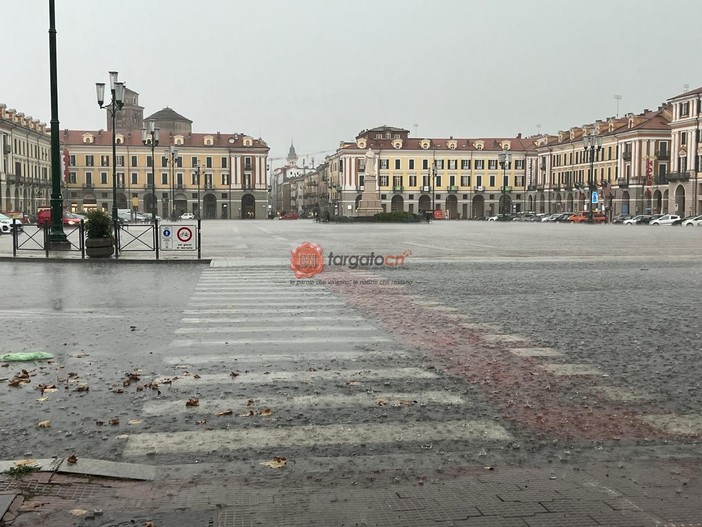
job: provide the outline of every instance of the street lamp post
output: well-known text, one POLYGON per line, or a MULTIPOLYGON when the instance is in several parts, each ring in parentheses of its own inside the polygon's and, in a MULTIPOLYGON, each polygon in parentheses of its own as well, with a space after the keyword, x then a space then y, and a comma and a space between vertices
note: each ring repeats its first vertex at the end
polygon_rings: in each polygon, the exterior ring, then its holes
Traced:
POLYGON ((196 219, 201 219, 200 191, 201 185, 200 179, 201 175, 201 168, 199 162, 196 165, 196 170, 195 174, 197 185, 197 215, 196 219))
POLYGON ((118 72, 114 71, 109 71, 110 83, 111 101, 105 105, 104 100, 105 83, 96 83, 97 101, 100 108, 108 108, 111 110, 112 126, 112 153, 113 163, 112 186, 113 195, 112 196, 112 218, 116 225, 118 219, 117 198, 117 176, 116 169, 117 165, 116 154, 116 112, 122 109, 124 102, 124 89, 125 87, 123 82, 118 82, 118 72))
POLYGON ((54 0, 50 0, 49 5, 50 24, 49 33, 50 79, 51 121, 51 174, 52 188, 50 201, 51 205, 51 228, 49 234, 49 240, 50 248, 54 250, 69 250, 71 245, 63 229, 63 198, 61 190, 61 156, 59 136, 57 63, 55 18, 55 7, 54 0))
POLYGON ((589 222, 594 223, 593 200, 593 192, 597 190, 596 179, 594 172, 594 164, 596 153, 600 151, 602 147, 602 138, 598 136, 595 128, 593 128, 590 134, 585 134, 583 137, 583 146, 584 150, 589 157, 590 169, 588 177, 588 183, 590 200, 589 209, 589 222))
POLYGON ((503 170, 503 179, 501 188, 500 209, 500 214, 505 221, 505 216, 509 213, 510 203, 511 201, 507 195, 508 189, 506 171, 507 165, 511 163, 512 155, 504 150, 498 155, 499 161, 503 170))
POLYGON ((155 186, 155 148, 159 143, 159 128, 155 128, 155 123, 152 119, 149 123, 148 131, 146 127, 142 127, 142 141, 144 145, 150 144, 151 148, 151 183, 152 199, 151 203, 152 221, 155 225, 156 221, 156 206, 157 202, 155 186))
POLYGON ((178 149, 174 145, 170 145, 169 148, 164 151, 164 155, 167 159, 170 168, 169 172, 170 180, 170 201, 169 205, 171 210, 170 213, 170 219, 175 220, 175 181, 175 164, 178 153, 178 149))

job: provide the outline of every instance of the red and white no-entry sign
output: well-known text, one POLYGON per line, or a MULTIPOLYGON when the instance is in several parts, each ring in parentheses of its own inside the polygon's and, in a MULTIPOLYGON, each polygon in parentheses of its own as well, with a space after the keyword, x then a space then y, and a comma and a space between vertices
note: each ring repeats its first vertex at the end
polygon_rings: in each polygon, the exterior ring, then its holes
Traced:
POLYGON ((193 237, 193 232, 191 227, 180 227, 177 231, 176 235, 179 241, 185 243, 189 242, 193 237))

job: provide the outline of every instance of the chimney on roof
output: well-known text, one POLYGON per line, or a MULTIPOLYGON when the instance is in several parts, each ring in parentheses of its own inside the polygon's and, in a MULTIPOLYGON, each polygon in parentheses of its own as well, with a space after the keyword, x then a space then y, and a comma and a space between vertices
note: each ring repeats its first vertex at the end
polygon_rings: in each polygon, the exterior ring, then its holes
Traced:
POLYGON ((518 133, 517 135, 517 139, 521 139, 522 137, 522 133, 518 133))

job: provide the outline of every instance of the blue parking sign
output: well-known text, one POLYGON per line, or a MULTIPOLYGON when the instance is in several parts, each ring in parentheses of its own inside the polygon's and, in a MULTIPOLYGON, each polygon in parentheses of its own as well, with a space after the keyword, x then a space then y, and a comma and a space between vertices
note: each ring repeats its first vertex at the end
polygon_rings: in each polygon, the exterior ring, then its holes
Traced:
POLYGON ((593 204, 597 204, 599 203, 599 199, 598 192, 594 191, 593 193, 592 191, 591 202, 593 204))

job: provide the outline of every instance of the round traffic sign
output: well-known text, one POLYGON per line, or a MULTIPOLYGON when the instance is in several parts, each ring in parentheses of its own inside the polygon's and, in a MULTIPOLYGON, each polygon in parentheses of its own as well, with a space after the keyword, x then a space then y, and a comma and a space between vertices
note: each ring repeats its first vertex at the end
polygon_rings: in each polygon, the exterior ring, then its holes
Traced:
POLYGON ((183 242, 187 242, 191 240, 193 236, 192 228, 188 227, 180 227, 177 231, 177 237, 179 241, 183 242))
POLYGON ((162 235, 165 237, 169 237, 171 236, 171 232, 170 229, 166 228, 164 228, 162 232, 162 235))

